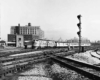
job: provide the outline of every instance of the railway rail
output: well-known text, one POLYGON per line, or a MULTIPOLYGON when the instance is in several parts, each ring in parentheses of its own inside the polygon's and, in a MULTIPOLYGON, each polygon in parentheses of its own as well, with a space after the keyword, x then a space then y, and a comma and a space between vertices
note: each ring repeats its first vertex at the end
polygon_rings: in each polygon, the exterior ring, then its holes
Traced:
MULTIPOLYGON (((37 55, 33 56, 35 55, 29 55, 22 57, 24 56, 21 56, 16 58, 12 57, 15 59, 8 60, 10 59, 3 61, 1 61, 1 62, 3 69, 0 74, 0 78, 2 78, 2 75, 4 77, 10 73, 12 73, 12 74, 17 72, 22 71, 30 67, 33 63, 45 60, 46 59, 50 58, 51 57, 47 55, 53 55, 51 54, 56 53, 63 52, 63 50, 56 50, 54 51, 46 51, 42 53, 44 54, 37 55)), ((66 50, 65 49, 65 51, 66 51, 66 50)))
MULTIPOLYGON (((34 59, 27 60, 22 62, 17 63, 16 65, 14 64, 8 64, 13 66, 4 70, 0 71, 0 79, 4 79, 7 75, 12 74, 14 74, 25 70, 30 69, 33 64, 39 62, 43 61, 51 57, 47 56, 41 56, 43 57, 39 56, 41 57, 37 57, 37 60, 36 58, 34 59)), ((7 64, 6 66, 8 66, 7 64)))
MULTIPOLYGON (((28 58, 30 58, 42 55, 48 55, 52 53, 66 52, 69 50, 66 49, 55 49, 51 50, 47 50, 39 52, 31 52, 31 54, 27 53, 21 53, 18 55, 15 54, 15 56, 9 56, 1 58, 0 63, 2 63, 14 61, 23 59, 28 58)), ((74 53, 74 52, 73 51, 73 53, 74 53)))
MULTIPOLYGON (((55 56, 50 56, 53 55, 56 53, 64 52, 64 49, 59 49, 61 50, 55 49, 56 50, 52 49, 54 50, 49 51, 51 50, 42 52, 43 54, 40 55, 40 53, 37 57, 35 54, 35 57, 32 53, 32 55, 23 56, 11 57, 11 59, 1 60, 1 63, 9 62, 14 61, 16 62, 12 63, 11 63, 7 65, 4 65, 4 67, 11 66, 13 67, 7 68, 3 71, 0 73, 0 78, 4 77, 10 73, 14 73, 22 71, 30 68, 33 63, 37 62, 42 61, 51 57, 52 57, 52 59, 63 64, 63 65, 68 65, 70 67, 72 65, 73 65, 74 61, 73 64, 71 61, 70 64, 71 62, 70 66, 67 64, 66 64, 66 60, 63 59, 63 57, 57 56, 58 54, 55 56), (27 60, 22 60, 25 59, 27 60), (23 61, 20 61, 21 60, 23 61)), ((74 66, 76 68, 71 67, 72 68, 76 70, 77 70, 77 72, 81 72, 81 74, 82 74, 86 73, 89 77, 90 78, 94 79, 95 80, 95 79, 98 80, 100 79, 100 77, 99 76, 94 74, 93 76, 93 73, 89 73, 85 71, 83 71, 81 71, 81 70, 84 69, 83 67, 83 63, 81 66, 82 68, 83 69, 79 70, 78 71, 77 67, 74 66), (92 74, 93 77, 91 77, 92 74), (99 79, 97 79, 98 77, 99 79)), ((89 65, 87 64, 90 69, 90 66, 93 66, 93 67, 91 68, 99 70, 100 72, 100 68, 97 68, 95 65, 95 68, 94 67, 94 66, 93 65, 89 65)), ((65 52, 67 52, 70 54, 71 53, 72 54, 76 52, 74 51, 70 51, 68 52, 67 48, 66 50, 65 48, 65 52)), ((78 67, 81 67, 79 65, 79 63, 77 63, 78 67)), ((84 67, 86 65, 85 63, 84 67)))
POLYGON ((7 62, 2 64, 2 67, 6 69, 6 68, 10 68, 15 66, 18 65, 23 65, 23 63, 28 64, 26 63, 30 62, 44 58, 47 58, 47 56, 43 55, 39 55, 41 56, 32 57, 34 58, 30 57, 32 58, 27 58, 15 61, 7 62))
POLYGON ((67 49, 65 48, 43 48, 41 49, 24 49, 20 51, 10 52, 6 53, 8 52, 0 52, 1 56, 0 54, 0 58, 3 57, 5 57, 16 54, 22 54, 23 52, 23 54, 27 52, 31 52, 40 51, 44 51, 57 49, 67 49))
POLYGON ((70 69, 75 71, 81 74, 82 75, 83 75, 88 78, 94 80, 100 80, 100 67, 99 67, 85 63, 71 59, 62 57, 60 56, 55 55, 51 57, 51 59, 59 63, 68 68, 70 68, 70 69))
MULTIPOLYGON (((41 58, 46 57, 50 55, 56 54, 65 56, 63 54, 59 54, 58 51, 54 51, 56 52, 44 52, 44 54, 37 55, 33 56, 35 55, 30 55, 22 57, 19 58, 19 57, 13 60, 11 60, 13 59, 4 61, 0 64, 2 64, 3 69, 5 69, 13 67, 16 65, 19 65, 27 62, 41 58)), ((75 52, 67 52, 66 55, 70 55, 74 53, 75 52)), ((60 53, 61 53, 61 52, 60 51, 60 53)), ((63 52, 62 51, 62 53, 63 53, 63 52)))
MULTIPOLYGON (((4 52, 0 53, 0 55, 1 53, 0 58, 4 57, 7 57, 13 55, 21 54, 24 53, 22 54, 27 53, 38 51, 45 51, 49 50, 47 51, 58 49, 67 49, 68 51, 68 48, 44 48, 42 49, 27 49, 29 50, 25 49, 20 51, 11 52, 7 53, 6 51, 6 53, 4 52)), ((90 50, 95 50, 95 48, 87 47, 85 47, 84 50, 84 52, 90 50)), ((69 50, 72 50, 76 53, 80 52, 79 51, 79 49, 77 48, 74 48, 69 50)), ((0 60, 1 60, 2 59, 0 59, 0 60)))

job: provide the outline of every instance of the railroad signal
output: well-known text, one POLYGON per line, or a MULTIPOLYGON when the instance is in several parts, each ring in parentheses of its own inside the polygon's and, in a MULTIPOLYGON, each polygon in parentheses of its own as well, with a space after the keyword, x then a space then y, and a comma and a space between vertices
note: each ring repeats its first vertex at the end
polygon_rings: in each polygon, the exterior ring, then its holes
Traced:
POLYGON ((80 31, 77 32, 78 36, 80 36, 80 31))
POLYGON ((77 17, 79 20, 80 22, 81 20, 81 15, 78 15, 77 17))
POLYGON ((79 29, 79 32, 78 30, 77 34, 79 37, 79 54, 81 51, 81 15, 78 15, 77 17, 79 21, 79 23, 77 25, 79 29))
POLYGON ((78 23, 77 25, 80 30, 81 28, 81 23, 78 23))

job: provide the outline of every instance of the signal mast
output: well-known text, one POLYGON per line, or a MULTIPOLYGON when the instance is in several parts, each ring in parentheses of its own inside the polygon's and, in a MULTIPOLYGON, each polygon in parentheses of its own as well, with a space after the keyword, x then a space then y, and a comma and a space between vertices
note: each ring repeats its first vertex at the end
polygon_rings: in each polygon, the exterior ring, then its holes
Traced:
POLYGON ((81 15, 78 15, 77 17, 79 21, 79 23, 77 25, 79 29, 79 32, 78 30, 77 34, 79 38, 79 54, 81 51, 81 15))

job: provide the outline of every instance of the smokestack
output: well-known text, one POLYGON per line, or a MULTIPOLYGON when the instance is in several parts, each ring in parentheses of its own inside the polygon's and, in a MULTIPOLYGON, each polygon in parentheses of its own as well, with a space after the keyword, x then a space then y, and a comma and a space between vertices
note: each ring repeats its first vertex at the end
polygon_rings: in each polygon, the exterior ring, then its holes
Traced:
POLYGON ((20 27, 20 24, 18 24, 18 27, 20 27))
POLYGON ((31 26, 31 23, 28 23, 28 26, 31 26))

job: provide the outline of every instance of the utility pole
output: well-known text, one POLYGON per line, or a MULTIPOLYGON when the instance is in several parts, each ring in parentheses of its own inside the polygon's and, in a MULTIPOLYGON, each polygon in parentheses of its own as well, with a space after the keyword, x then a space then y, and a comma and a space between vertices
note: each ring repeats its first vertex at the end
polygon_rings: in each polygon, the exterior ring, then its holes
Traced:
POLYGON ((79 37, 79 54, 81 51, 81 15, 78 15, 77 17, 79 21, 79 23, 77 25, 79 29, 79 31, 77 33, 79 37))

